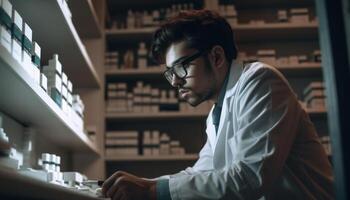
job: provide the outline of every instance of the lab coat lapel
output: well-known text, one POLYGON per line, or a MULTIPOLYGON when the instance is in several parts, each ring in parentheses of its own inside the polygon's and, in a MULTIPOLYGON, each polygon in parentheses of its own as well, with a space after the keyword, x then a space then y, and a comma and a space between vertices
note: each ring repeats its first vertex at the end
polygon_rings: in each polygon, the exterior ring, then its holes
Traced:
POLYGON ((212 113, 214 106, 213 106, 208 116, 207 121, 207 126, 206 130, 208 138, 209 141, 212 147, 212 152, 214 153, 215 146, 216 142, 216 132, 214 124, 213 126, 212 117, 212 113))
MULTIPOLYGON (((243 67, 242 61, 234 60, 230 68, 229 75, 228 83, 227 84, 226 91, 223 103, 222 112, 221 111, 220 121, 218 129, 218 133, 215 136, 215 142, 213 146, 214 152, 215 153, 216 152, 220 154, 224 152, 220 152, 225 149, 223 147, 226 145, 222 143, 227 141, 225 141, 225 140, 227 133, 227 128, 226 128, 230 119, 229 118, 230 109, 230 102, 233 95, 234 94, 235 86, 238 80, 242 73, 243 67)), ((213 128, 214 130, 213 132, 215 133, 215 128, 213 128)))

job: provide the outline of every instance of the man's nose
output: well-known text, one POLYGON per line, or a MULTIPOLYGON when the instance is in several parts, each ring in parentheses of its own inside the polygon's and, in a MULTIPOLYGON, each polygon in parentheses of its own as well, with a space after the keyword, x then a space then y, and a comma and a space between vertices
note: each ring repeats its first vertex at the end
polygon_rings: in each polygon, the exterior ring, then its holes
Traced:
POLYGON ((183 85, 184 80, 178 77, 177 75, 173 74, 172 77, 171 85, 174 87, 177 87, 183 85))

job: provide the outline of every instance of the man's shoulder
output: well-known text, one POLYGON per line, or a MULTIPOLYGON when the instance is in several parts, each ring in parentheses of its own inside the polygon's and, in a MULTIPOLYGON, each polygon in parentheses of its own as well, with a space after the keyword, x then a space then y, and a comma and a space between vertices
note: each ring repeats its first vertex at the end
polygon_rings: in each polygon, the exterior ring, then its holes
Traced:
POLYGON ((253 62, 251 63, 245 63, 243 67, 243 71, 240 82, 241 81, 246 81, 257 78, 260 79, 264 78, 262 77, 267 77, 280 79, 284 79, 283 75, 274 67, 268 64, 261 62, 253 62))

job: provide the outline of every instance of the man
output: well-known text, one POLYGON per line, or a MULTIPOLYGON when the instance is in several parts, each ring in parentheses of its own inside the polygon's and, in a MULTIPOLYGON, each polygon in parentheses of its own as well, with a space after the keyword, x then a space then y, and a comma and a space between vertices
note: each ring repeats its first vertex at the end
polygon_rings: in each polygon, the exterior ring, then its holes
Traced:
POLYGON ((119 171, 106 180, 103 186, 103 191, 105 195, 114 199, 171 199, 175 200, 206 199, 333 199, 333 178, 330 164, 314 128, 307 115, 300 105, 296 96, 284 77, 273 67, 259 62, 244 64, 236 59, 237 55, 232 29, 225 19, 210 11, 202 10, 183 12, 160 27, 156 32, 153 39, 152 54, 160 62, 166 64, 165 77, 172 85, 178 89, 179 96, 193 106, 212 99, 215 103, 207 119, 207 141, 200 153, 199 159, 194 166, 173 175, 164 176, 153 180, 140 178, 127 173, 119 171))

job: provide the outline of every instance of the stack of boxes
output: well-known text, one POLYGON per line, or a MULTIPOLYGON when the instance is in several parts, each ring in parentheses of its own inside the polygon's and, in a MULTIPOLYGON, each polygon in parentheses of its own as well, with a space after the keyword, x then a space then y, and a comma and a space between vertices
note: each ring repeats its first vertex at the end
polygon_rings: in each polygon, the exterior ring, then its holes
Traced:
POLYGON ((129 110, 127 95, 128 95, 127 91, 127 87, 126 83, 110 83, 109 85, 108 83, 107 96, 108 99, 107 104, 107 112, 128 112, 129 110))
POLYGON ((204 102, 197 107, 193 107, 184 101, 180 102, 176 96, 176 92, 173 90, 161 90, 156 88, 152 88, 151 86, 139 81, 133 89, 132 92, 128 92, 127 83, 109 83, 107 87, 107 106, 106 110, 110 113, 117 112, 129 112, 140 113, 144 112, 151 113, 163 112, 167 111, 194 112, 208 112, 212 105, 208 102, 204 102))
POLYGON ((148 65, 148 50, 145 42, 140 42, 137 50, 133 49, 128 49, 121 55, 119 53, 118 51, 110 51, 105 53, 105 64, 106 70, 112 71, 118 69, 146 69, 152 67, 148 65), (119 55, 122 58, 120 61, 119 57, 119 55))
POLYGON ((52 59, 49 62, 48 66, 43 66, 43 72, 47 78, 48 80, 48 93, 50 97, 54 100, 56 104, 60 107, 62 106, 62 77, 61 79, 62 73, 62 66, 59 60, 58 59, 58 55, 54 54, 52 59))
POLYGON ((146 44, 143 42, 142 41, 139 45, 139 48, 137 52, 137 68, 141 69, 145 69, 147 66, 147 53, 146 44))
POLYGON ((142 143, 143 141, 142 150, 142 155, 146 156, 153 155, 160 155, 160 132, 157 130, 152 131, 148 130, 145 130, 143 133, 143 138, 142 143))
POLYGON ((181 146, 179 141, 175 140, 171 140, 168 134, 166 133, 162 133, 161 136, 159 131, 152 131, 152 135, 151 136, 151 131, 146 131, 144 132, 143 145, 143 155, 147 156, 148 155, 154 155, 158 156, 159 155, 184 155, 185 153, 185 149, 181 146))
POLYGON ((312 82, 304 89, 303 93, 304 97, 304 103, 306 103, 306 107, 310 109, 322 110, 326 108, 326 104, 325 101, 326 97, 325 92, 325 88, 323 82, 312 82))
POLYGON ((72 111, 70 112, 71 116, 71 118, 73 122, 79 129, 79 130, 83 130, 84 128, 84 120, 83 122, 84 116, 84 111, 85 107, 82 100, 81 99, 79 95, 76 94, 72 96, 72 111))
POLYGON ((54 154, 44 153, 42 155, 42 167, 45 172, 46 170, 47 176, 47 182, 55 184, 62 185, 64 184, 63 175, 64 174, 60 171, 61 157, 54 154))
POLYGON ((0 28, 0 44, 7 49, 10 54, 12 52, 11 43, 11 37, 12 17, 12 7, 11 3, 7 0, 0 0, 0 6, 1 4, 0 13, 0 23, 1 21, 0 28))
POLYGON ((299 24, 301 25, 309 23, 310 19, 309 18, 309 13, 307 8, 295 8, 290 10, 290 22, 294 24, 299 24))
POLYGON ((298 67, 299 66, 303 66, 303 64, 312 63, 320 63, 321 61, 321 55, 319 50, 316 50, 312 52, 311 56, 305 55, 306 54, 301 55, 297 55, 283 56, 277 57, 276 54, 276 50, 272 49, 261 49, 257 51, 257 55, 252 55, 248 56, 246 52, 243 51, 239 52, 238 57, 241 60, 245 62, 254 62, 259 61, 275 66, 279 67, 288 66, 298 67))
POLYGON ((288 17, 287 10, 278 10, 277 13, 277 21, 283 23, 288 22, 288 17))
POLYGON ((225 5, 219 5, 219 11, 220 15, 224 17, 228 22, 231 26, 235 27, 238 23, 238 15, 235 6, 232 4, 229 4, 225 5))
POLYGON ((62 70, 62 66, 58 58, 58 54, 54 54, 52 58, 47 66, 43 66, 43 72, 47 78, 47 91, 49 95, 54 101, 62 110, 71 121, 77 126, 79 130, 83 130, 83 119, 84 105, 79 95, 72 95, 73 87, 72 82, 68 78, 66 74, 62 70))
POLYGON ((106 156, 132 156, 139 155, 139 147, 138 132, 136 131, 112 131, 106 133, 105 148, 106 146, 105 150, 106 156))
POLYGON ((258 49, 257 54, 259 61, 273 65, 276 63, 276 51, 273 49, 261 49, 263 50, 259 50, 258 49))
POLYGON ((148 156, 155 155, 153 156, 166 155, 185 155, 185 149, 181 146, 179 141, 175 140, 171 140, 168 134, 163 132, 161 135, 159 130, 145 130, 142 134, 137 131, 111 131, 106 133, 105 148, 106 152, 106 156, 135 156, 139 155, 148 156), (140 138, 142 138, 141 143, 140 138))
POLYGON ((12 38, 11 49, 12 49, 11 53, 14 58, 20 63, 22 63, 21 56, 22 58, 22 44, 23 26, 23 21, 21 17, 16 10, 13 9, 12 12, 13 12, 12 17, 13 24, 12 22, 12 38))
POLYGON ((111 29, 131 29, 147 27, 153 27, 157 26, 166 19, 175 15, 181 10, 192 10, 194 6, 192 5, 194 4, 185 4, 181 5, 179 4, 177 5, 173 5, 170 7, 166 8, 162 8, 155 10, 143 10, 137 11, 127 10, 125 18, 118 20, 114 20, 111 25, 111 29))
POLYGON ((105 57, 105 65, 107 70, 119 69, 119 53, 117 51, 114 51, 110 52, 106 52, 105 57))

